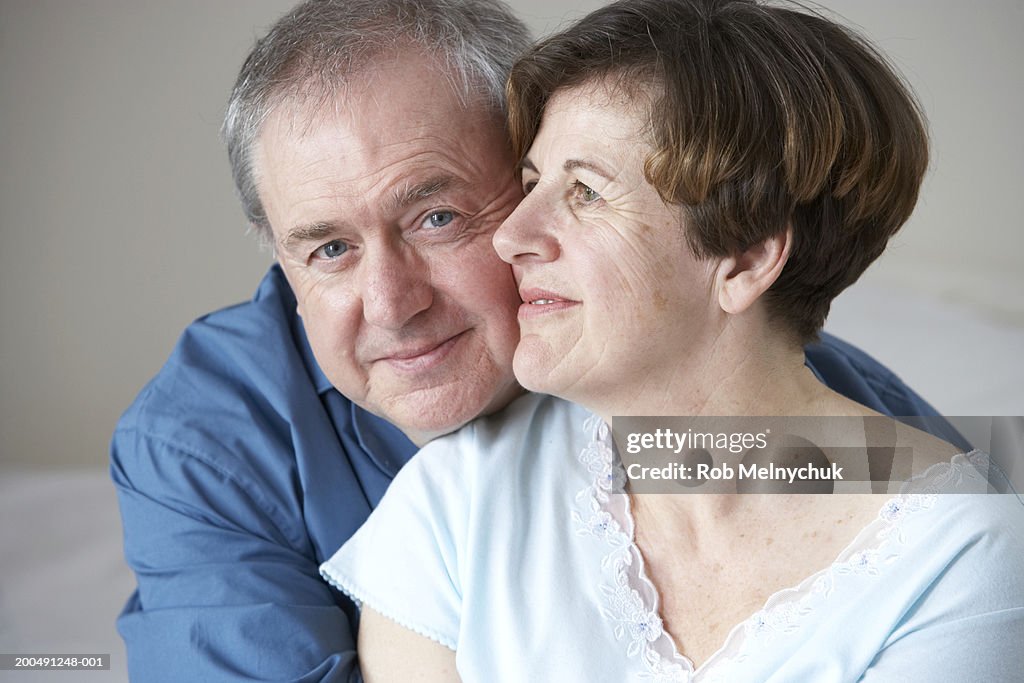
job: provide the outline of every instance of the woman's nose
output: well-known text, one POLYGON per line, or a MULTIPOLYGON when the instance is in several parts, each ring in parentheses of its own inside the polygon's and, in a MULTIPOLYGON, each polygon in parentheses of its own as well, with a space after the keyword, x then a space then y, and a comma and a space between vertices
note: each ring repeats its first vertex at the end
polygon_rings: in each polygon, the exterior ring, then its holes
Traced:
POLYGON ((554 233, 555 207, 545 201, 541 193, 535 190, 526 196, 518 206, 496 231, 492 240, 495 249, 501 259, 512 265, 522 265, 534 262, 543 262, 557 259, 559 252, 559 243, 554 233))

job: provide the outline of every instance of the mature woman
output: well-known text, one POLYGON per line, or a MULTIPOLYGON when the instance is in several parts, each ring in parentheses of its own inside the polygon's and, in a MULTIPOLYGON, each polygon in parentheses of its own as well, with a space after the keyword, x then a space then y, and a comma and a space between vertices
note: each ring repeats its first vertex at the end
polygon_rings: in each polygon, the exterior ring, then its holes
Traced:
POLYGON ((404 469, 367 525, 323 568, 325 576, 364 604, 359 648, 366 680, 565 681, 855 681, 1018 680, 1024 668, 1024 509, 1012 495, 938 495, 984 488, 983 459, 906 428, 893 428, 892 444, 912 450, 918 492, 899 495, 651 495, 622 486, 608 427, 614 415, 874 417, 873 412, 829 390, 805 368, 802 346, 821 329, 833 297, 857 279, 911 212, 927 162, 926 133, 917 104, 884 60, 858 37, 820 16, 745 0, 628 0, 604 8, 542 43, 520 61, 510 79, 510 129, 520 159, 525 200, 494 236, 496 250, 514 268, 523 301, 514 370, 524 387, 570 400, 586 408, 558 409, 553 397, 527 395, 503 413, 429 445, 404 469))

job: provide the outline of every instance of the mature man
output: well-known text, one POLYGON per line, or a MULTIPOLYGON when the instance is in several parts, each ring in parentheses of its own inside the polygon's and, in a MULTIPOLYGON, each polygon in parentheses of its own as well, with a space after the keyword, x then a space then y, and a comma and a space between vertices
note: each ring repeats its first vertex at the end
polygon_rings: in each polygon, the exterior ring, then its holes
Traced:
MULTIPOLYGON (((355 672, 355 606, 320 580, 316 567, 359 527, 416 445, 459 427, 475 417, 502 409, 519 391, 511 372, 519 299, 509 270, 491 250, 491 234, 521 197, 503 127, 503 81, 515 55, 528 44, 526 28, 495 0, 327 0, 306 2, 279 21, 252 51, 236 83, 224 128, 235 177, 249 221, 273 246, 277 260, 251 302, 206 316, 189 327, 167 364, 122 418, 113 439, 111 467, 123 514, 126 557, 139 583, 117 624, 128 646, 130 671, 137 680, 348 680, 355 672)), ((895 414, 931 413, 931 409, 876 362, 835 339, 808 349, 808 361, 829 384, 868 405, 895 414)))

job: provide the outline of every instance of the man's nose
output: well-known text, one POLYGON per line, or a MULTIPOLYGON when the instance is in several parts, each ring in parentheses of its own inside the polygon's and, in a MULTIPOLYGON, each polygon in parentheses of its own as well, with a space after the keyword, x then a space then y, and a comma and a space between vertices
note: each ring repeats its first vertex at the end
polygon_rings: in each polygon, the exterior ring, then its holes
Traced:
POLYGON ((494 233, 492 240, 493 246, 501 259, 512 265, 523 265, 533 262, 542 262, 556 259, 560 251, 560 244, 553 231, 555 216, 554 206, 546 205, 539 192, 535 191, 526 197, 494 233))
POLYGON ((364 317, 369 324, 388 329, 401 329, 412 317, 432 306, 433 288, 430 278, 430 269, 422 257, 409 246, 393 245, 377 249, 375 254, 365 257, 362 264, 363 270, 362 296, 364 317))

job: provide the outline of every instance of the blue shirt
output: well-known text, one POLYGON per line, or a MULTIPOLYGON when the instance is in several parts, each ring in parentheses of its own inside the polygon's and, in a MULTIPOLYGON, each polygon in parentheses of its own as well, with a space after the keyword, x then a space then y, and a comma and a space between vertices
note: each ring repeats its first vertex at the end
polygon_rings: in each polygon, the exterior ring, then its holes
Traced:
MULTIPOLYGON (((397 428, 359 408, 334 389, 314 359, 296 310, 296 301, 279 267, 272 267, 252 301, 205 316, 188 327, 165 366, 145 388, 120 421, 113 437, 111 473, 118 492, 123 521, 126 559, 136 576, 137 588, 118 619, 118 628, 127 645, 130 677, 140 681, 358 681, 355 652, 356 607, 319 577, 318 566, 335 552, 369 516, 398 470, 417 449, 397 428)), ((936 415, 932 408, 868 355, 833 337, 823 334, 821 343, 807 347, 808 364, 830 387, 880 412, 895 415, 936 415)))

